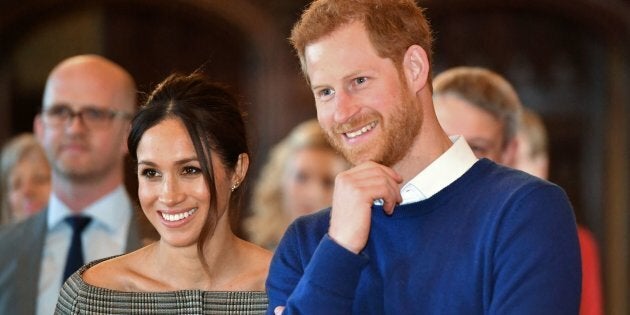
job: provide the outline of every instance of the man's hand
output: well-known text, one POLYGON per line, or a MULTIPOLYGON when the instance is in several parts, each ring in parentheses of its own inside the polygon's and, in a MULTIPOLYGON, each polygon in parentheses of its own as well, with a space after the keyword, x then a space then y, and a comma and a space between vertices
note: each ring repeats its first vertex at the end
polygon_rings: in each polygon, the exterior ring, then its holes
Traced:
POLYGON ((276 306, 278 307, 274 308, 274 315, 282 315, 283 312, 285 308, 284 306, 276 306))
POLYGON ((359 253, 366 245, 370 229, 371 219, 371 208, 375 200, 382 199, 384 210, 387 214, 392 214, 396 204, 402 202, 399 186, 402 182, 402 177, 390 168, 374 162, 365 162, 353 168, 338 174, 336 178, 333 196, 331 220, 329 231, 329 236, 341 246, 355 253, 359 253))

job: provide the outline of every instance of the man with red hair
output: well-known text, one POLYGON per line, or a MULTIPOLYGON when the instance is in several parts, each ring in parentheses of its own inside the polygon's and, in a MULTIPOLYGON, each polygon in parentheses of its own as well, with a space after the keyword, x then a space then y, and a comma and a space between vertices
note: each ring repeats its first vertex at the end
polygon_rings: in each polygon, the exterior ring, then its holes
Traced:
POLYGON ((431 32, 422 10, 411 0, 319 0, 311 4, 292 31, 291 39, 300 59, 303 71, 314 95, 318 118, 330 141, 355 166, 336 176, 332 208, 297 219, 287 230, 274 255, 267 284, 270 305, 267 313, 304 314, 577 314, 580 292, 580 256, 574 216, 565 194, 559 187, 484 159, 478 161, 463 137, 448 137, 439 125, 432 102, 431 71, 431 32))

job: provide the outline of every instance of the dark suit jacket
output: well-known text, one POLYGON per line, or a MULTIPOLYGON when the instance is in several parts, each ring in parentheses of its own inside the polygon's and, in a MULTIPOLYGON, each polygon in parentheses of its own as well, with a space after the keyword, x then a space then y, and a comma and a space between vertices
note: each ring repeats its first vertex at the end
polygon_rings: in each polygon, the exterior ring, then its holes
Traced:
MULTIPOLYGON (((0 314, 35 314, 38 291, 39 278, 46 228, 47 209, 22 222, 12 225, 5 226, 0 228, 0 314)), ((141 237, 139 233, 138 221, 134 211, 131 222, 126 249, 127 253, 141 247, 141 237)))

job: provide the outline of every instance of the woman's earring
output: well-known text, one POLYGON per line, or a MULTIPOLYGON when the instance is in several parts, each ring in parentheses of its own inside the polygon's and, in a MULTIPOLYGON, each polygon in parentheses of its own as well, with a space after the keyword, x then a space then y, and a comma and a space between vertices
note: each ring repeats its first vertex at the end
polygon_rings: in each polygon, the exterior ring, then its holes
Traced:
POLYGON ((240 183, 237 180, 231 187, 231 191, 233 192, 238 188, 240 183))

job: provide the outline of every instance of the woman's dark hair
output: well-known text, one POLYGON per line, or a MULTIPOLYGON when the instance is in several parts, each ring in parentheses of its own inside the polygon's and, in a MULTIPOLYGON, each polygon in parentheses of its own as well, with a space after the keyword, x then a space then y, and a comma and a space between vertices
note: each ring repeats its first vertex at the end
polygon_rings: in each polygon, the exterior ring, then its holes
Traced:
MULTIPOLYGON (((230 172, 234 170, 240 154, 245 153, 249 155, 246 133, 243 116, 236 98, 222 85, 211 81, 198 72, 189 75, 173 74, 157 85, 150 95, 145 103, 132 120, 131 129, 128 139, 128 148, 131 158, 137 163, 137 149, 144 132, 166 119, 173 118, 180 120, 184 124, 191 138, 206 183, 211 196, 209 213, 204 226, 200 233, 197 249, 203 264, 207 269, 207 264, 204 258, 203 249, 206 238, 214 233, 218 218, 217 209, 217 190, 215 182, 210 152, 214 152, 221 160, 224 167, 230 172)), ((242 193, 241 189, 237 189, 231 194, 228 206, 228 215, 233 229, 238 221, 238 214, 242 193)))

